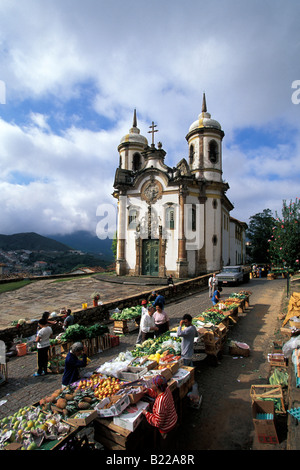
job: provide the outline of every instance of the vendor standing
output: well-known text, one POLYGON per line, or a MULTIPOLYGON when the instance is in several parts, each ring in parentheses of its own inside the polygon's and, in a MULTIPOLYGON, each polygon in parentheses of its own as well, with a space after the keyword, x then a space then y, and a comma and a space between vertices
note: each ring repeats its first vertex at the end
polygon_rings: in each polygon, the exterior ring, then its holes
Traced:
POLYGON ((157 304, 161 305, 162 309, 164 309, 165 303, 165 297, 161 294, 156 293, 156 297, 153 303, 152 304, 155 308, 157 304))
POLYGON ((177 336, 182 338, 181 345, 181 355, 183 359, 185 366, 193 366, 192 359, 194 349, 194 339, 198 337, 198 333, 196 327, 192 323, 192 318, 190 314, 185 314, 179 324, 177 331, 177 336))
POLYGON ((155 310, 153 306, 149 306, 147 312, 142 316, 141 321, 141 325, 140 325, 142 337, 142 341, 146 341, 145 340, 150 338, 154 338, 154 334, 158 331, 158 327, 156 327, 155 322, 153 316, 155 310))
POLYGON ((70 326, 74 324, 74 318, 70 309, 67 310, 67 315, 64 320, 63 327, 64 331, 65 330, 70 326))
POLYGON ((47 374, 48 358, 48 352, 50 348, 50 339, 53 334, 52 328, 48 324, 47 319, 43 318, 38 321, 38 327, 39 327, 36 338, 37 347, 38 365, 38 370, 34 374, 35 377, 47 374))
POLYGON ((220 300, 221 295, 220 294, 222 291, 222 287, 218 287, 214 292, 211 301, 212 299, 213 306, 215 306, 220 300))
POLYGON ((155 309, 156 307, 156 310, 153 316, 154 317, 155 325, 158 329, 156 336, 159 336, 163 334, 167 331, 169 330, 169 318, 167 314, 163 309, 163 305, 161 303, 157 303, 155 309))
POLYGON ((77 342, 72 345, 68 354, 65 361, 65 366, 63 375, 62 380, 62 384, 64 387, 80 379, 80 374, 79 369, 87 365, 87 349, 81 342, 77 342))
POLYGON ((164 376, 158 375, 152 378, 153 386, 145 390, 146 394, 155 399, 153 406, 152 413, 143 409, 143 413, 149 424, 157 428, 163 438, 166 438, 167 434, 175 428, 178 418, 176 411, 172 394, 168 385, 167 379, 164 376))

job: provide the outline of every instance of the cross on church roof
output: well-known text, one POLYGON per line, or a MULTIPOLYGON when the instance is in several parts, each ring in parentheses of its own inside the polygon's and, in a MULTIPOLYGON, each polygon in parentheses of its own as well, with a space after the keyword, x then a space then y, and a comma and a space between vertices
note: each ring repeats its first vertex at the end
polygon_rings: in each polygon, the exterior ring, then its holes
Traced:
POLYGON ((152 133, 152 145, 154 145, 154 133, 159 131, 154 129, 154 128, 158 126, 156 125, 155 125, 153 121, 152 120, 152 125, 148 127, 152 130, 147 132, 150 133, 152 133))

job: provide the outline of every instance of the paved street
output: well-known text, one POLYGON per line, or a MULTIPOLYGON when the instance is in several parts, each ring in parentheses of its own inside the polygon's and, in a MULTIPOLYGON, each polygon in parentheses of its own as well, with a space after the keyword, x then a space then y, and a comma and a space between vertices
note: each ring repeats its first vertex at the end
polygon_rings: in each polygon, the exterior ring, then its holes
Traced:
MULTIPOLYGON (((130 284, 135 281, 133 278, 125 283, 108 282, 102 280, 104 276, 100 275, 74 278, 52 279, 45 279, 32 282, 19 290, 9 291, 0 294, 0 301, 1 305, 0 316, 0 329, 11 327, 11 322, 23 318, 27 320, 39 319, 44 311, 59 312, 61 308, 69 307, 72 311, 81 310, 83 302, 87 304, 92 307, 92 294, 98 291, 101 295, 101 299, 104 303, 109 302, 145 291, 150 291, 156 287, 160 286, 161 281, 159 279, 156 286, 150 283, 146 285, 146 281, 141 281, 137 284, 130 284)), ((106 275, 105 280, 111 277, 106 275)))

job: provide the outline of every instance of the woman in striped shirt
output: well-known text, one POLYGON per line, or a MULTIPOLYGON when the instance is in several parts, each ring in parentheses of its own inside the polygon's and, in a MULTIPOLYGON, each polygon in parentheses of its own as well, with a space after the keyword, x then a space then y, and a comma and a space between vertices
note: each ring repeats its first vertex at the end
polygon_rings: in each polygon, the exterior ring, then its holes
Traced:
POLYGON ((157 375, 152 379, 153 383, 153 388, 147 388, 145 392, 155 399, 153 406, 152 413, 148 411, 144 410, 143 412, 149 424, 158 428, 163 438, 167 437, 167 433, 174 429, 176 425, 178 417, 176 411, 172 394, 168 386, 166 378, 160 375, 157 375))

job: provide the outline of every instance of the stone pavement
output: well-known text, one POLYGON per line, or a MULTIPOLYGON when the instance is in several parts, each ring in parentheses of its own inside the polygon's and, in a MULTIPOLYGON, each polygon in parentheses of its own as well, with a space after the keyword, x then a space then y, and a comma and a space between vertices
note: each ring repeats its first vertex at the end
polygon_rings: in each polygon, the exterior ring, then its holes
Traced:
POLYGON ((102 302, 110 302, 114 300, 130 296, 141 292, 154 290, 162 285, 166 285, 166 280, 157 278, 151 280, 148 278, 120 277, 118 280, 116 276, 93 275, 95 276, 59 279, 45 279, 32 282, 18 290, 0 293, 0 329, 4 329, 10 327, 13 320, 17 321, 22 318, 29 320, 39 319, 44 311, 57 312, 61 309, 66 307, 74 311, 82 309, 82 304, 87 303, 90 307, 92 304, 92 294, 95 292, 100 292, 102 302))

